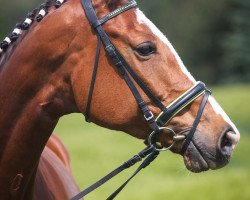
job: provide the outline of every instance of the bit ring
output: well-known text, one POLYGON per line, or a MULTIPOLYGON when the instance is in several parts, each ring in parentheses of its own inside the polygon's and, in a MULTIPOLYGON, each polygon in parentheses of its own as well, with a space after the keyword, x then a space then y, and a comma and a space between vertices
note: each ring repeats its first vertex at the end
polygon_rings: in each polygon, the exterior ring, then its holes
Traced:
POLYGON ((164 147, 160 144, 158 143, 157 145, 157 142, 153 142, 153 140, 156 134, 159 134, 154 131, 150 134, 148 139, 148 143, 155 148, 155 150, 160 152, 161 151, 167 151, 171 149, 175 144, 175 143, 180 140, 176 139, 178 135, 174 132, 175 131, 171 129, 166 127, 161 127, 159 128, 160 132, 165 129, 166 130, 170 131, 173 135, 173 141, 168 147, 164 147))

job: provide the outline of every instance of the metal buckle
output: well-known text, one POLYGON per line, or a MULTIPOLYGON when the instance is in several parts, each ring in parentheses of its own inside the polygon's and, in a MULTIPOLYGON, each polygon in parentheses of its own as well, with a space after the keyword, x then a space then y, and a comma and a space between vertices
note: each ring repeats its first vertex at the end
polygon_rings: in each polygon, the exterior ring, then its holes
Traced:
POLYGON ((144 118, 147 120, 145 121, 149 121, 153 119, 154 117, 153 113, 151 111, 147 112, 151 115, 150 116, 146 116, 146 115, 145 113, 144 118))

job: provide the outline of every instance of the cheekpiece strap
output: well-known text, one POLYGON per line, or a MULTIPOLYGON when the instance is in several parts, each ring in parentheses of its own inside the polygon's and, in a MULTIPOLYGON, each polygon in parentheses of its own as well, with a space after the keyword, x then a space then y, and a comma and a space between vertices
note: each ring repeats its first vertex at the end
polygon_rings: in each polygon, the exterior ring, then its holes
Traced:
POLYGON ((140 94, 128 74, 129 73, 133 78, 136 82, 150 98, 162 111, 165 107, 161 102, 145 85, 135 73, 119 52, 111 42, 108 36, 104 30, 101 25, 110 19, 128 10, 137 6, 136 0, 128 1, 130 2, 126 5, 117 9, 106 16, 100 20, 97 17, 91 2, 91 0, 81 0, 87 17, 89 21, 92 26, 97 32, 101 39, 104 45, 105 49, 117 70, 126 82, 129 87, 144 115, 146 120, 148 121, 151 128, 156 131, 158 130, 158 127, 151 112, 149 110, 147 105, 144 106, 143 109, 139 105, 144 104, 144 102, 140 94))

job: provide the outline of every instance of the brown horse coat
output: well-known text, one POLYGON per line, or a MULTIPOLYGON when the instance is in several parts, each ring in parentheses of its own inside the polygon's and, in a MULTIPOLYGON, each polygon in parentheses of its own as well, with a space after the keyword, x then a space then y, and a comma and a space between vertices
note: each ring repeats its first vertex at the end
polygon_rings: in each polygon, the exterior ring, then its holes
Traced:
POLYGON ((64 200, 68 200, 69 197, 72 197, 79 192, 79 190, 71 174, 70 162, 69 158, 68 153, 65 147, 56 135, 52 135, 49 140, 42 154, 40 159, 36 176, 35 180, 34 193, 34 200, 39 200, 44 199, 48 200, 53 199, 64 200))

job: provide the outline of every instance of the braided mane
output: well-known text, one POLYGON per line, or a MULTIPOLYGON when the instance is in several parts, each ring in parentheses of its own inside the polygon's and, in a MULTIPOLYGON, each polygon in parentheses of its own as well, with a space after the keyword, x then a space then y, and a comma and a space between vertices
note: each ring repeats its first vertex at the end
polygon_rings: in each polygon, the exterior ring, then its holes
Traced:
POLYGON ((0 67, 4 65, 4 64, 12 53, 17 45, 19 44, 28 32, 28 31, 35 21, 39 23, 49 12, 50 10, 55 9, 53 8, 58 9, 63 3, 67 1, 68 0, 47 0, 42 4, 31 12, 28 13, 24 21, 15 25, 14 29, 0 44, 0 67))

